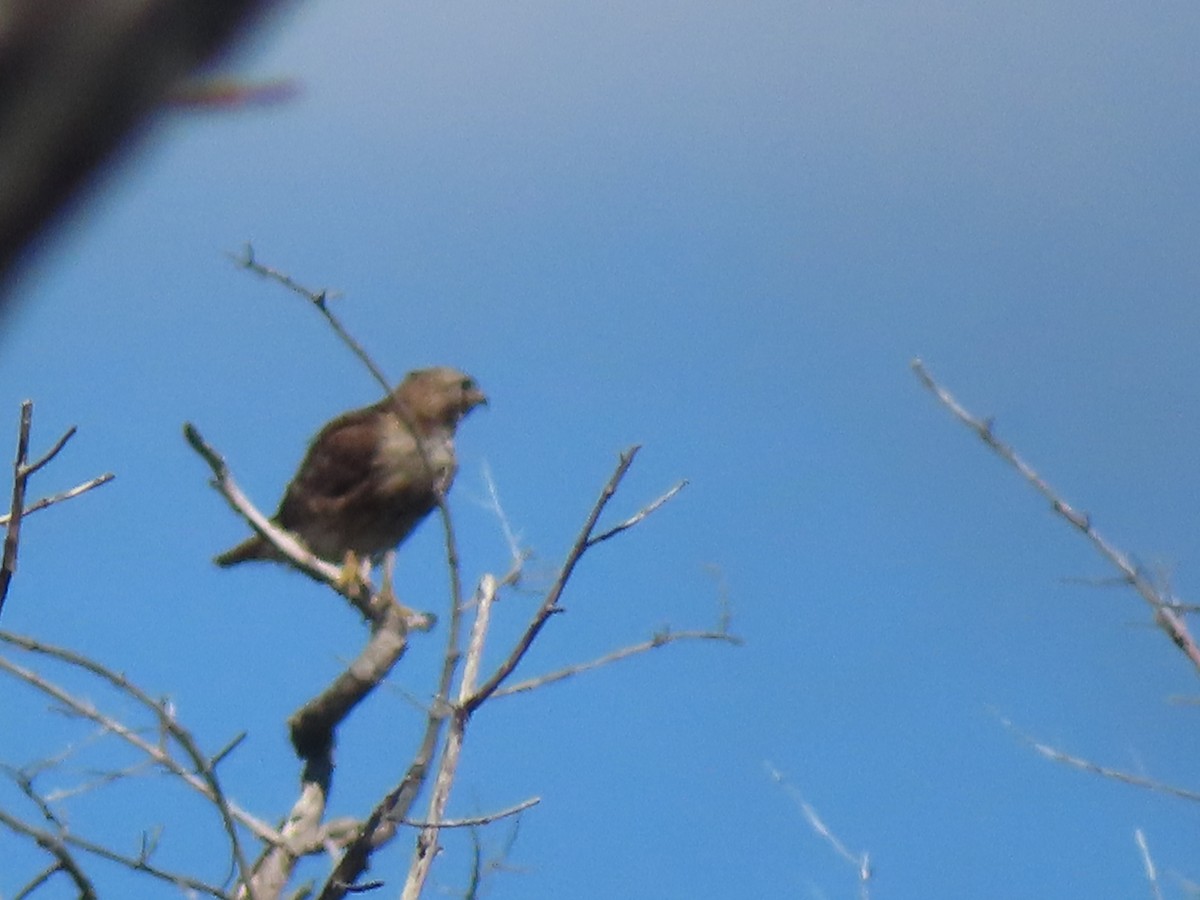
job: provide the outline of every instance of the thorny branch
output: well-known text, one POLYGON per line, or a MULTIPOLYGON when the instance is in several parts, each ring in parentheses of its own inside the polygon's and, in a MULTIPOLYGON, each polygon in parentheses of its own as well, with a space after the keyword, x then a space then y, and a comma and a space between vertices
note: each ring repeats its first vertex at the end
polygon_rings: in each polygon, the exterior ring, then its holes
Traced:
POLYGON ((330 295, 327 290, 313 290, 304 286, 287 274, 257 261, 251 244, 247 243, 242 254, 236 256, 231 254, 231 258, 241 267, 278 283, 309 301, 311 305, 319 311, 337 335, 363 364, 387 394, 392 390, 392 383, 362 346, 345 328, 329 308, 330 295))
POLYGON ((1181 614, 1181 608, 1172 597, 1166 596, 1144 575, 1128 556, 1096 531, 1088 514, 1078 511, 1057 493, 1011 446, 1000 441, 994 434, 992 420, 974 417, 944 388, 935 381, 920 359, 915 359, 910 365, 923 385, 962 423, 973 430, 990 449, 1011 466, 1050 503, 1052 509, 1078 530, 1109 563, 1118 570, 1124 582, 1132 587, 1153 610, 1155 622, 1187 657, 1194 667, 1200 670, 1200 648, 1190 634, 1181 614))

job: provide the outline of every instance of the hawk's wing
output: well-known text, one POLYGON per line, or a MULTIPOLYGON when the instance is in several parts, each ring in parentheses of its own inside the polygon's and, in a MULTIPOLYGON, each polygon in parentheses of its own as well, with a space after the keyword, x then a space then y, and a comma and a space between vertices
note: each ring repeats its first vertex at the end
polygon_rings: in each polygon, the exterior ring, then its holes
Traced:
POLYGON ((353 504, 372 484, 380 437, 382 412, 375 406, 347 413, 328 423, 312 442, 296 475, 288 487, 275 519, 284 527, 303 531, 306 524, 314 520, 343 512, 347 504, 353 504))

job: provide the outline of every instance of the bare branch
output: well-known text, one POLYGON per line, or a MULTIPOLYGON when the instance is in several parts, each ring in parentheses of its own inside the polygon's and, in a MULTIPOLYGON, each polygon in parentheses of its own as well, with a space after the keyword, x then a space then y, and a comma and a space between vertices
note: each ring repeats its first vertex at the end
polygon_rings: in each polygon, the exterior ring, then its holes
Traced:
POLYGON ((515 669, 549 618, 560 611, 558 602, 575 567, 589 547, 597 521, 631 466, 640 447, 634 446, 621 453, 617 465, 588 516, 556 579, 533 618, 507 658, 492 675, 461 707, 464 713, 468 716, 503 684, 515 669))
POLYGON ((498 489, 496 485, 489 465, 485 462, 482 468, 483 478, 488 494, 487 508, 495 514, 499 522, 513 564, 518 565, 526 559, 527 554, 522 550, 519 537, 513 529, 500 501, 498 489))
POLYGON ((179 763, 166 749, 148 741, 124 724, 108 716, 31 670, 0 657, 0 667, 58 701, 71 710, 124 740, 187 784, 216 806, 229 833, 232 827, 229 818, 236 819, 262 840, 277 844, 282 839, 275 830, 227 799, 217 783, 216 776, 186 731, 167 714, 160 703, 151 698, 122 676, 87 658, 68 650, 5 631, 0 631, 0 640, 29 651, 53 657, 96 675, 155 713, 160 722, 188 753, 200 774, 193 773, 179 763))
MULTIPOLYGON (((33 835, 26 835, 31 837, 45 850, 55 858, 55 863, 25 886, 16 896, 28 896, 39 886, 59 871, 66 873, 74 883, 81 899, 86 898, 93 900, 97 896, 94 887, 84 871, 61 840, 44 841, 33 835)), ((64 825, 52 809, 48 801, 34 789, 32 777, 27 773, 14 770, 6 766, 5 768, 23 793, 36 805, 43 818, 54 827, 60 835, 65 831, 64 825)))
POLYGON ((1079 757, 1073 756, 1044 743, 1023 732, 1008 719, 1001 718, 1002 724, 1041 755, 1050 760, 1061 763, 1107 778, 1160 793, 1166 794, 1190 801, 1200 801, 1200 793, 1153 780, 1142 776, 1103 766, 1079 757))
POLYGON ((492 696, 500 697, 527 692, 624 659, 654 650, 679 641, 724 641, 739 647, 744 644, 743 639, 726 631, 691 630, 675 631, 664 629, 646 641, 621 648, 590 661, 567 666, 557 670, 498 689, 492 696))
POLYGON ((233 509, 260 535, 268 540, 295 568, 319 582, 335 586, 341 573, 338 567, 315 556, 289 532, 275 525, 243 494, 235 482, 224 459, 212 446, 207 443, 193 424, 187 421, 184 425, 185 439, 209 466, 214 475, 212 485, 226 500, 233 509))
POLYGON ((421 894, 436 856, 440 822, 444 815, 460 760, 470 713, 466 705, 474 691, 482 661, 483 648, 490 625, 491 608, 499 589, 499 583, 493 575, 485 574, 481 579, 474 598, 475 616, 468 642, 465 661, 457 699, 443 746, 430 800, 427 821, 418 838, 414 856, 402 894, 403 900, 416 900, 421 894))
POLYGON ((615 526, 589 539, 588 546, 592 546, 607 540, 636 525, 670 500, 687 486, 688 482, 683 480, 629 518, 615 526))
POLYGON ((178 887, 188 888, 223 900, 227 900, 228 894, 220 888, 185 874, 167 870, 151 864, 145 850, 135 857, 120 853, 98 843, 81 837, 71 832, 56 834, 32 826, 0 808, 0 823, 11 830, 34 840, 41 846, 48 849, 52 846, 69 845, 123 866, 131 870, 144 873, 178 887))
POLYGON ((1009 464, 1050 503, 1053 510, 1083 534, 1093 546, 1121 575, 1153 610, 1155 622, 1196 668, 1200 670, 1200 648, 1192 638, 1173 598, 1163 595, 1126 554, 1105 539, 1093 528, 1090 516, 1075 509, 1008 445, 995 438, 992 421, 975 418, 945 389, 936 383, 919 359, 911 363, 916 376, 960 422, 972 429, 989 448, 1009 464))
POLYGON ((483 844, 479 828, 471 828, 469 834, 471 841, 471 869, 468 884, 463 893, 463 900, 478 900, 485 880, 492 872, 513 869, 506 863, 519 835, 520 815, 513 819, 513 824, 498 853, 485 859, 483 844))
MULTIPOLYGON (((115 478, 115 473, 108 472, 80 484, 75 487, 59 493, 41 498, 28 506, 23 511, 22 516, 25 517, 55 504, 69 500, 88 492, 111 481, 115 478)), ((0 525, 7 524, 11 518, 11 514, 0 515, 0 525)))
MULTIPOLYGON (((215 805, 230 845, 231 853, 243 882, 249 882, 250 868, 242 850, 234 819, 238 811, 228 800, 217 778, 215 767, 200 750, 189 732, 179 724, 166 703, 156 701, 127 679, 95 661, 69 650, 0 631, 0 640, 4 640, 28 651, 50 656, 99 677, 155 714, 161 728, 174 739, 190 759, 206 789, 203 793, 215 805)), ((159 747, 156 754, 150 754, 150 759, 161 765, 164 757, 173 760, 165 748, 159 747)), ((231 750, 233 745, 229 745, 219 754, 223 756, 231 750)), ((269 833, 274 834, 268 827, 259 822, 269 833)), ((105 723, 107 730, 114 730, 105 723)))
MULTIPOLYGON (((447 644, 437 690, 416 755, 399 784, 382 799, 350 838, 341 842, 342 856, 320 891, 322 899, 340 898, 365 887, 354 883, 366 869, 372 851, 394 839, 397 824, 403 821, 427 778, 449 706, 447 699, 460 656, 461 600, 457 547, 450 513, 444 497, 438 497, 439 516, 443 525, 451 599, 447 644)), ((332 738, 341 716, 321 719, 325 744, 311 744, 302 737, 303 715, 312 712, 322 699, 343 689, 336 683, 290 719, 294 746, 305 760, 304 790, 289 822, 315 829, 323 810, 332 775, 332 738)), ((361 692, 355 702, 380 683, 406 646, 406 633, 394 627, 394 613, 403 609, 391 600, 391 612, 373 624, 372 640, 356 662, 340 678, 344 685, 343 697, 351 697, 351 677, 361 692)), ((278 880, 292 865, 282 849, 277 849, 270 866, 278 880)), ((343 715, 348 713, 353 704, 345 705, 343 715)), ((268 866, 263 868, 261 877, 267 877, 268 866)))
POLYGON ((232 257, 239 266, 278 283, 308 300, 325 318, 336 334, 366 367, 372 376, 382 387, 385 393, 390 392, 392 383, 357 340, 347 331, 330 309, 328 302, 330 296, 326 290, 315 291, 300 284, 284 272, 258 262, 255 257, 252 245, 247 242, 242 255, 232 257))
MULTIPOLYGON (((13 900, 28 900, 34 893, 38 889, 59 871, 64 871, 64 867, 57 860, 32 879, 13 896, 13 900)), ((89 900, 96 897, 94 890, 84 875, 81 884, 81 879, 73 878, 80 893, 81 900, 89 900)))
MULTIPOLYGON (((482 577, 474 597, 475 618, 466 650, 464 668, 429 804, 428 825, 419 836, 402 897, 406 900, 416 900, 421 894, 436 856, 439 824, 444 815, 460 758, 468 723, 474 711, 494 693, 518 664, 548 618, 558 610, 557 603, 578 561, 591 546, 635 525, 677 493, 683 485, 677 486, 630 519, 598 537, 593 537, 596 522, 632 463, 637 451, 636 446, 622 454, 615 470, 589 515, 557 578, 524 634, 520 637, 508 658, 482 687, 475 688, 482 663, 484 644, 489 630, 491 609, 502 583, 490 574, 482 577)), ((521 558, 518 554, 513 569, 505 579, 515 581, 519 575, 521 558)))
POLYGON ((46 795, 47 802, 61 802, 72 797, 82 795, 119 781, 139 776, 154 768, 157 764, 153 760, 143 759, 125 768, 98 772, 95 776, 72 787, 60 788, 50 792, 46 795))
POLYGON ((481 816, 453 819, 445 819, 434 822, 429 822, 406 819, 401 819, 400 824, 412 827, 423 828, 472 828, 489 824, 516 815, 540 803, 541 797, 533 797, 519 803, 496 812, 481 816))
POLYGON ((366 871, 371 853, 395 838, 397 824, 405 819, 427 779, 451 706, 449 697, 461 655, 462 601, 456 538, 450 513, 444 497, 440 497, 438 505, 443 531, 451 598, 447 635, 442 665, 432 703, 426 718, 426 726, 413 758, 400 782, 378 802, 353 839, 346 844, 341 857, 322 887, 318 900, 338 900, 354 889, 358 878, 366 871))
POLYGON ((0 522, 6 526, 3 552, 0 558, 0 610, 2 610, 16 568, 21 524, 25 516, 34 511, 79 495, 112 479, 114 475, 107 473, 61 494, 39 500, 30 507, 25 506, 28 479, 55 458, 76 432, 75 426, 71 426, 46 453, 32 463, 28 463, 28 456, 32 422, 33 402, 26 399, 21 405, 16 456, 13 466, 13 484, 9 514, 0 517, 0 522))

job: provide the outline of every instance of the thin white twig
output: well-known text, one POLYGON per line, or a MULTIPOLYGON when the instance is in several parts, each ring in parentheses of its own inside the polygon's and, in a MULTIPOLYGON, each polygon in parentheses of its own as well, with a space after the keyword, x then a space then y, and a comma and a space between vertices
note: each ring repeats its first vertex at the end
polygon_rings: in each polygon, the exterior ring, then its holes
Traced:
POLYGON ((593 546, 609 539, 636 525, 670 500, 685 488, 689 483, 685 480, 681 480, 662 495, 643 507, 632 516, 607 530, 589 538, 587 546, 593 546))
POLYGON ((816 810, 803 798, 798 789, 787 780, 783 774, 770 763, 766 761, 765 766, 768 775, 797 803, 813 831, 828 843, 838 855, 855 867, 858 875, 860 900, 869 900, 869 885, 872 875, 868 851, 856 854, 849 850, 845 845, 824 822, 816 810))
POLYGON ((527 692, 630 657, 651 651, 678 641, 723 641, 739 646, 745 644, 741 637, 722 631, 686 630, 682 631, 663 630, 648 640, 616 650, 590 661, 575 664, 498 689, 493 696, 500 697, 527 692))
MULTIPOLYGON (((111 481, 115 478, 115 473, 108 472, 80 484, 75 487, 62 492, 39 499, 25 508, 22 515, 27 516, 51 506, 74 498, 111 481)), ((11 513, 0 515, 0 525, 5 525, 11 520, 11 513)))
POLYGON ((525 555, 521 548, 520 540, 513 529, 500 501, 498 490, 490 466, 485 460, 482 466, 482 474, 488 494, 488 500, 486 507, 496 516, 510 554, 510 558, 514 561, 523 560, 525 555))
POLYGON ((1163 900, 1156 867, 1150 852, 1145 835, 1141 828, 1137 828, 1134 833, 1135 838, 1143 863, 1147 879, 1150 886, 1153 900, 1163 900))
POLYGON ((401 819, 400 823, 410 827, 425 828, 449 828, 478 827, 516 815, 540 803, 541 797, 532 797, 514 805, 498 811, 481 816, 440 820, 436 822, 431 822, 406 819, 401 819))

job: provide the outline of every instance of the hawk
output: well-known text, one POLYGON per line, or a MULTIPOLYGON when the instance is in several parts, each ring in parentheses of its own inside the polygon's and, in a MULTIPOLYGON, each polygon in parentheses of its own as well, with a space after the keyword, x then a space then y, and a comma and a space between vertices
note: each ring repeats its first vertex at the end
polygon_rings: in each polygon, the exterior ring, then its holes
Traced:
MULTIPOLYGON (((451 485, 457 470, 454 441, 457 424, 474 408, 488 401, 473 378, 448 366, 411 371, 391 394, 373 405, 342 414, 323 426, 311 443, 272 520, 299 538, 316 556, 339 565, 352 559, 376 561, 404 540, 433 509, 451 485)), ((217 565, 227 567, 254 560, 279 560, 283 558, 265 538, 255 535, 214 558, 217 565)))

